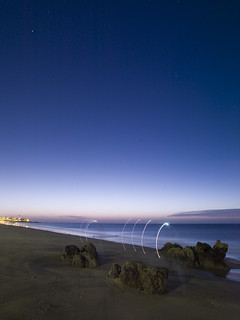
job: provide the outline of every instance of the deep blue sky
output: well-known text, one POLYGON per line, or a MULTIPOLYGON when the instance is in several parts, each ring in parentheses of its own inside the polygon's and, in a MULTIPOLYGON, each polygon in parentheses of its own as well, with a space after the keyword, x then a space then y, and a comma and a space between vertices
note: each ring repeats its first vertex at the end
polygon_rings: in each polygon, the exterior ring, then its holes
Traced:
POLYGON ((0 214, 61 216, 65 215, 127 217, 134 216, 157 217, 176 212, 210 209, 240 208, 240 198, 240 36, 239 1, 160 1, 119 1, 64 0, 49 1, 2 1, 0 3, 0 169, 0 214))

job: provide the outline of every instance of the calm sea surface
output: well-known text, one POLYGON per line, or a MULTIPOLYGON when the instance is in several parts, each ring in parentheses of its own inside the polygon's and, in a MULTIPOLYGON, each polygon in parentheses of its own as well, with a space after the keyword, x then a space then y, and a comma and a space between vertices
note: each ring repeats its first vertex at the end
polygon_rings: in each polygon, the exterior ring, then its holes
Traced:
MULTIPOLYGON (((133 244, 142 246, 156 248, 156 236, 162 224, 157 224, 149 223, 146 228, 143 237, 143 232, 145 225, 140 223, 136 225, 129 223, 124 228, 124 224, 118 223, 102 223, 85 221, 78 223, 36 223, 28 224, 28 227, 36 229, 44 230, 67 234, 78 235, 84 241, 86 237, 106 240, 125 244, 130 246, 130 250, 133 244)), ((164 226, 159 234, 157 245, 159 249, 167 242, 176 242, 183 246, 191 245, 190 246, 195 245, 198 241, 202 242, 206 242, 213 246, 217 239, 228 244, 229 248, 227 253, 227 257, 236 259, 240 261, 240 224, 172 224, 168 226, 164 226)))
MULTIPOLYGON (((19 226, 23 226, 35 229, 44 230, 54 232, 79 236, 79 245, 85 242, 86 238, 95 238, 114 242, 121 243, 129 250, 134 250, 134 246, 137 245, 142 246, 142 250, 147 250, 146 247, 156 248, 160 248, 167 242, 176 242, 183 246, 194 246, 198 241, 207 243, 213 246, 217 240, 227 243, 229 246, 227 254, 227 258, 232 258, 240 261, 240 224, 172 224, 168 226, 164 226, 159 233, 159 229, 163 226, 160 224, 149 223, 148 225, 139 223, 138 224, 132 223, 125 224, 117 223, 100 223, 93 220, 89 220, 78 223, 41 223, 19 224, 19 226)), ((227 274, 227 279, 240 282, 240 269, 233 269, 227 274)))

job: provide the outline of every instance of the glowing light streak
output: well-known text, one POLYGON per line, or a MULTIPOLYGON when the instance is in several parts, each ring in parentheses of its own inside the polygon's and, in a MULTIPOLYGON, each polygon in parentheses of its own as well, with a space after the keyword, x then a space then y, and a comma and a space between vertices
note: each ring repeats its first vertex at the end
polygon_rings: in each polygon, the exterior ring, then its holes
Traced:
POLYGON ((89 227, 92 223, 96 223, 97 221, 98 220, 93 220, 87 224, 85 228, 85 236, 87 242, 87 231, 89 227))
POLYGON ((136 249, 134 245, 133 238, 134 230, 137 224, 141 219, 138 219, 134 225, 132 231, 131 237, 132 241, 132 245, 134 249, 135 253, 136 251, 136 249))
POLYGON ((169 223, 165 222, 166 223, 163 223, 159 229, 159 230, 156 237, 156 252, 159 258, 161 258, 159 253, 158 250, 158 239, 160 232, 164 226, 169 226, 169 223))
MULTIPOLYGON (((89 219, 84 219, 81 224, 79 230, 80 228, 80 232, 81 232, 81 228, 84 222, 86 222, 86 224, 89 219)), ((83 241, 80 235, 80 239, 83 244, 83 241)))
POLYGON ((124 250, 126 250, 125 246, 123 242, 123 237, 125 228, 127 224, 131 219, 131 218, 127 220, 122 230, 122 243, 124 250))
POLYGON ((141 238, 141 244, 143 253, 146 254, 146 253, 143 246, 143 239, 145 231, 148 225, 152 220, 149 220, 146 224, 143 230, 141 238))

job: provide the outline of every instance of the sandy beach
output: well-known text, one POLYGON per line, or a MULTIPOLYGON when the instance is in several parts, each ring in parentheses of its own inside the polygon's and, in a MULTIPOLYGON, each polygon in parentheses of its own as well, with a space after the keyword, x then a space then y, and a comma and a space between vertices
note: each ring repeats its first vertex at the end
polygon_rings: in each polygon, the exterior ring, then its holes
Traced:
POLYGON ((189 319, 193 320, 212 319, 240 319, 240 283, 217 277, 203 271, 191 269, 185 269, 179 266, 169 265, 166 260, 158 258, 153 249, 146 249, 148 254, 144 255, 139 247, 135 253, 132 247, 127 245, 125 252, 121 244, 104 241, 89 239, 96 247, 99 254, 100 267, 89 269, 81 269, 75 268, 59 259, 64 247, 69 244, 82 245, 79 237, 4 225, 0 225, 1 252, 0 257, 0 318, 5 320, 26 319, 136 319, 189 319), (168 266, 169 272, 167 294, 162 296, 145 294, 123 286, 112 280, 107 279, 106 275, 112 264, 116 262, 120 264, 128 260, 139 260, 148 265, 168 266))

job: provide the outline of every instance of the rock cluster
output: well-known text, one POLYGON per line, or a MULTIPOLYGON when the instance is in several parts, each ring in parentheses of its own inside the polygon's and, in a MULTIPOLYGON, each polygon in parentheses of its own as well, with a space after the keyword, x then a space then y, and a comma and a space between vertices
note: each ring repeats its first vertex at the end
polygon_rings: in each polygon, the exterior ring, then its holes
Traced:
POLYGON ((114 279, 119 278, 122 283, 130 287, 135 288, 146 293, 153 294, 158 294, 160 295, 166 293, 166 288, 168 276, 168 269, 159 267, 148 267, 141 262, 137 261, 127 261, 121 266, 118 264, 114 263, 109 271, 108 276, 110 279, 114 279))
POLYGON ((95 247, 92 243, 88 243, 88 244, 84 246, 80 249, 75 245, 70 245, 66 246, 64 251, 61 255, 62 260, 69 262, 75 267, 85 268, 86 267, 94 267, 98 266, 98 255, 95 247))
POLYGON ((217 240, 213 248, 209 245, 210 244, 198 242, 196 246, 193 247, 187 246, 184 248, 177 243, 173 244, 169 242, 165 244, 163 248, 160 249, 160 252, 172 260, 175 260, 187 266, 192 267, 196 267, 204 270, 209 271, 217 275, 224 276, 229 272, 230 268, 225 264, 224 260, 226 253, 228 249, 228 245, 217 240))

